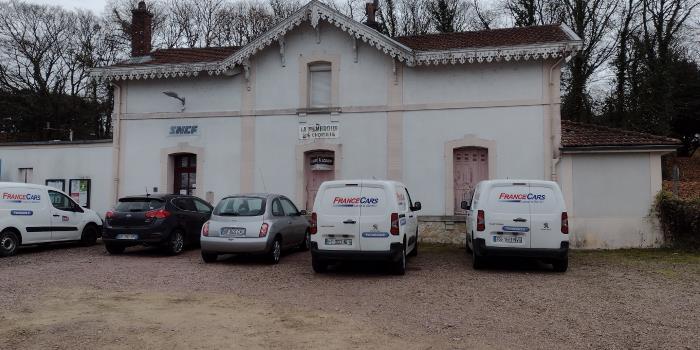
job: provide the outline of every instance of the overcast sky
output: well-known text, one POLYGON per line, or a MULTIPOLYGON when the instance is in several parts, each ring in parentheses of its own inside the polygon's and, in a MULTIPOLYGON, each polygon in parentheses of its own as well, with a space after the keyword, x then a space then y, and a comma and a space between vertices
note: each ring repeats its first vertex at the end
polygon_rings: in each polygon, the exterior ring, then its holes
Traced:
POLYGON ((61 6, 68 9, 73 9, 77 8, 86 9, 90 10, 97 14, 101 14, 103 11, 106 4, 106 0, 25 0, 31 3, 55 5, 61 6))

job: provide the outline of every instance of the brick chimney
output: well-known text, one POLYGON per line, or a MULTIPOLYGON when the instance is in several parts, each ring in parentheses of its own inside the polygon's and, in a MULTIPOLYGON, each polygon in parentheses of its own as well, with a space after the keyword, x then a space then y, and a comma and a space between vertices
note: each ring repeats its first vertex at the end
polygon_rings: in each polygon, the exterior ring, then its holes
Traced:
POLYGON ((147 10, 145 1, 139 1, 137 9, 132 10, 131 40, 132 48, 131 57, 140 57, 150 54, 152 47, 152 22, 153 14, 147 10))
POLYGON ((379 28, 379 24, 376 20, 376 14, 379 9, 379 0, 369 0, 366 4, 366 12, 367 20, 365 24, 370 27, 376 30, 380 29, 379 28))

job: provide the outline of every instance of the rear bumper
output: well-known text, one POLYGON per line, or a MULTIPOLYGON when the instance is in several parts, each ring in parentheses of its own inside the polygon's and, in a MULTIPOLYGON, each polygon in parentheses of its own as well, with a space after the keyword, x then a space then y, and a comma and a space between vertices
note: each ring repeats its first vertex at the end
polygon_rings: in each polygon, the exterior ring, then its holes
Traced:
POLYGON ((128 245, 157 245, 165 243, 169 237, 170 230, 165 227, 159 226, 143 228, 120 228, 104 227, 102 231, 102 240, 106 243, 110 243, 128 245), (138 235, 138 238, 134 240, 115 239, 120 234, 134 234, 138 235))
POLYGON ((561 242, 560 248, 550 249, 513 248, 491 247, 486 246, 484 238, 474 238, 473 250, 476 255, 486 257, 523 257, 530 258, 553 259, 564 259, 568 257, 569 246, 569 242, 561 242))
POLYGON ((264 253, 269 250, 269 245, 268 238, 237 238, 233 239, 218 237, 207 237, 201 236, 200 239, 201 251, 203 252, 215 254, 237 254, 244 253, 251 254, 264 253))
POLYGON ((311 252, 314 259, 325 261, 398 261, 400 258, 403 251, 403 243, 391 243, 389 251, 362 251, 330 250, 319 250, 317 242, 311 242, 311 252))

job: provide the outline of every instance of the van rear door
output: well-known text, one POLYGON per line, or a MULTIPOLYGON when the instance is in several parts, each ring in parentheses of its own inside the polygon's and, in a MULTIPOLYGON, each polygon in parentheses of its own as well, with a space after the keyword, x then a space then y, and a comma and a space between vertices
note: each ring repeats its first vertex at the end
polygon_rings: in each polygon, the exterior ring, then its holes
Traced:
POLYGON ((528 183, 499 183, 491 185, 486 198, 487 204, 484 206, 485 228, 487 234, 486 241, 486 246, 498 247, 529 248, 531 243, 530 222, 530 207, 528 201, 528 197, 530 190, 528 183))
POLYGON ((561 199, 559 190, 552 185, 534 183, 530 185, 530 193, 533 199, 530 202, 531 224, 531 248, 560 248, 562 239, 561 234, 561 217, 563 210, 563 203, 559 203, 561 199))
POLYGON ((318 248, 325 250, 360 250, 359 234, 361 185, 358 181, 358 183, 334 183, 323 187, 318 194, 314 205, 317 216, 317 224, 319 237, 318 248))
POLYGON ((389 209, 394 207, 393 203, 389 203, 390 197, 387 196, 388 189, 382 184, 375 184, 371 183, 362 185, 360 205, 360 246, 362 251, 388 251, 390 248, 390 238, 391 216, 389 209))

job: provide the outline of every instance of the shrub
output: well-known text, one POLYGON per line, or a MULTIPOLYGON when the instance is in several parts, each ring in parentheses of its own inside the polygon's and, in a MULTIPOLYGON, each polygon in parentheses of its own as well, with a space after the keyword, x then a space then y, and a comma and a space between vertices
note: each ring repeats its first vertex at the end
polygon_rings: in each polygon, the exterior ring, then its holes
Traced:
POLYGON ((657 197, 656 204, 656 211, 663 229, 666 241, 672 247, 684 249, 700 249, 700 198, 690 199, 682 199, 676 198, 669 192, 661 191, 657 197))

